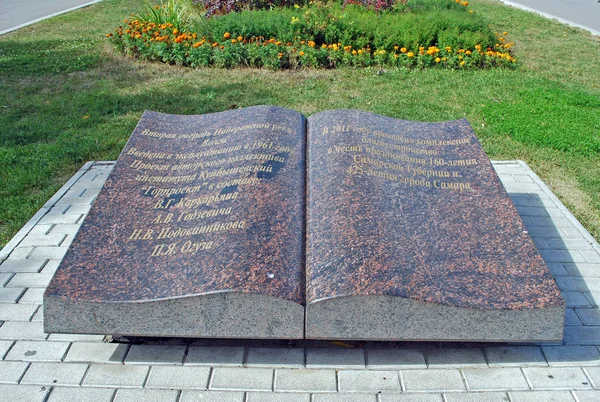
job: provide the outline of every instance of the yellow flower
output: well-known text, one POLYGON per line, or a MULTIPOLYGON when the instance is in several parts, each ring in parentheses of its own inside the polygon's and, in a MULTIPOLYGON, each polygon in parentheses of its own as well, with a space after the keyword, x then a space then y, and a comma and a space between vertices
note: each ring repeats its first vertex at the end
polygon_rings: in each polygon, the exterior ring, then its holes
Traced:
POLYGON ((304 56, 306 54, 302 51, 300 51, 299 54, 300 56, 304 56))
POLYGON ((238 41, 235 39, 231 39, 231 43, 234 44, 238 41))
POLYGON ((359 49, 358 52, 359 55, 363 54, 363 50, 361 49, 359 49))
POLYGON ((277 46, 279 46, 283 43, 279 41, 275 42, 276 47, 277 46))
POLYGON ((315 42, 313 41, 308 41, 308 44, 309 46, 314 48, 315 46, 315 42))
POLYGON ((301 8, 298 4, 294 4, 294 8, 298 9, 301 8))
POLYGON ((504 37, 505 36, 508 35, 508 32, 504 31, 506 32, 503 32, 504 37))
POLYGON ((352 54, 355 55, 357 54, 357 51, 356 50, 352 50, 352 54))
POLYGON ((228 32, 226 32, 223 34, 223 38, 225 39, 229 39, 231 36, 232 35, 228 32))
POLYGON ((405 47, 403 47, 399 50, 403 53, 406 53, 407 52, 407 48, 405 47))
POLYGON ((243 37, 242 36, 238 36, 237 40, 241 42, 243 39, 243 37))
POLYGON ((473 10, 469 10, 469 13, 473 13, 474 11, 473 10))
POLYGON ((398 50, 400 48, 398 46, 394 46, 394 50, 398 50))
POLYGON ((173 29, 173 35, 175 35, 179 33, 179 30, 177 29, 173 29))
POLYGON ((291 22, 291 24, 294 24, 299 22, 299 18, 297 17, 292 17, 291 22))
POLYGON ((438 56, 435 60, 436 63, 439 63, 441 60, 438 56))
POLYGON ((467 55, 471 55, 473 53, 469 50, 468 50, 465 52, 467 55))
POLYGON ((465 65, 465 61, 461 61, 459 64, 461 65, 459 66, 464 66, 465 65))
POLYGON ((410 59, 411 58, 414 57, 414 53, 411 51, 412 52, 408 52, 407 55, 410 59))

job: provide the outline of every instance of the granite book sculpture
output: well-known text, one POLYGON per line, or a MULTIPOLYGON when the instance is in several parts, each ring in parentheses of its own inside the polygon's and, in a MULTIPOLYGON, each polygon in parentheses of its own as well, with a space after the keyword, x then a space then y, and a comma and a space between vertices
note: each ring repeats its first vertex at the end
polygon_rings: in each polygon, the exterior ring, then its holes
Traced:
POLYGON ((438 123, 409 122, 359 111, 337 110, 315 114, 307 119, 296 111, 270 106, 255 107, 191 117, 145 111, 44 295, 44 319, 46 332, 108 334, 128 336, 375 340, 554 341, 561 340, 566 304, 467 120, 438 123))

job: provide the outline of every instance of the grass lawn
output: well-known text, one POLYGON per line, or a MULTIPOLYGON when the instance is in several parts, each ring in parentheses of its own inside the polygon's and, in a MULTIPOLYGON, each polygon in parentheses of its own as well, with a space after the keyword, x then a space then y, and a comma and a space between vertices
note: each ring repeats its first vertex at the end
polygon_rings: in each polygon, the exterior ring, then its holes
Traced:
POLYGON ((595 237, 600 240, 600 39, 589 34, 489 0, 471 0, 472 9, 487 16, 495 31, 508 31, 510 40, 515 42, 519 68, 478 71, 429 70, 419 71, 349 69, 281 71, 246 69, 221 70, 184 68, 141 62, 117 54, 104 37, 141 5, 142 0, 106 0, 91 6, 0 36, 0 245, 4 245, 65 181, 88 160, 115 160, 145 109, 182 114, 201 114, 260 104, 275 104, 310 114, 329 109, 354 108, 410 120, 434 121, 468 118, 491 159, 523 159, 532 167, 595 237))

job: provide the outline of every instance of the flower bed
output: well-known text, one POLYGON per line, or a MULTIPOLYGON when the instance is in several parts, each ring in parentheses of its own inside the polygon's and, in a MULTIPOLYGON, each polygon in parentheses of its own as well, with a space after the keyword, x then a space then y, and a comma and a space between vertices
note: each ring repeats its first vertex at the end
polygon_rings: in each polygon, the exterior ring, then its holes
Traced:
POLYGON ((517 61, 511 52, 513 44, 506 39, 507 33, 493 35, 484 19, 471 13, 467 1, 447 0, 400 2, 403 7, 382 12, 353 4, 346 5, 317 3, 274 10, 250 10, 189 22, 190 18, 177 13, 176 3, 172 0, 167 4, 148 8, 147 12, 125 21, 126 25, 107 35, 121 51, 144 59, 194 67, 211 66, 229 68, 242 66, 278 69, 307 67, 316 68, 387 66, 414 68, 432 67, 458 69, 471 69, 498 66, 513 67, 517 61), (405 8, 414 3, 413 8, 405 8))

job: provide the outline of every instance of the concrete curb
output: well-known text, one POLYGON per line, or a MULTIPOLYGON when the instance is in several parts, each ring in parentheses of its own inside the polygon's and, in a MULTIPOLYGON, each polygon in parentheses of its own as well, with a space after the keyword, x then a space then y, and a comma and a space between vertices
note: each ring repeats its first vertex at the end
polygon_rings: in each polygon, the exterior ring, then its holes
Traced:
POLYGON ((552 15, 535 9, 530 7, 506 0, 498 0, 501 2, 509 6, 537 14, 544 17, 548 19, 552 19, 556 20, 561 23, 572 27, 579 28, 585 30, 589 32, 593 35, 600 36, 600 32, 590 28, 574 22, 552 15))
MULTIPOLYGON (((103 0, 94 0, 84 4, 73 7, 42 17, 27 22, 4 30, 0 31, 0 36, 5 34, 35 23, 72 11, 73 11, 99 2, 103 0)), ((2 258, 0 253, 0 262, 2 258)))

